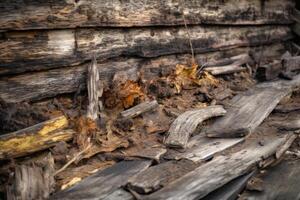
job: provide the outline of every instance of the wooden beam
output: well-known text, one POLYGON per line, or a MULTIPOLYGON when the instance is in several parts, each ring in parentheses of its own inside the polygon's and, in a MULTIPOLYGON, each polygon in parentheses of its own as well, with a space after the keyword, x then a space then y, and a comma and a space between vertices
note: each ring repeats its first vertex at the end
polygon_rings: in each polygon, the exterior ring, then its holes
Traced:
POLYGON ((35 125, 18 131, 0 136, 0 159, 8 159, 23 156, 42 150, 46 149, 55 145, 61 141, 67 141, 73 138, 73 136, 75 133, 74 131, 69 129, 65 130, 61 130, 68 127, 68 122, 67 117, 61 116, 35 125))
POLYGON ((125 118, 133 118, 138 116, 144 113, 152 110, 158 107, 159 105, 157 101, 155 100, 152 101, 144 102, 131 108, 121 112, 121 116, 125 118))
POLYGON ((59 192, 53 195, 50 199, 63 199, 67 200, 80 199, 90 200, 95 199, 104 199, 111 195, 127 183, 128 179, 133 176, 147 169, 151 165, 151 161, 123 161, 116 164, 111 167, 98 172, 93 175, 86 178, 77 184, 65 190, 59 192))
MULTIPOLYGON (((122 56, 155 57, 164 55, 190 53, 190 48, 186 31, 184 27, 175 27, 170 28, 116 29, 79 29, 55 30, 12 32, 3 32, 0 41, 0 75, 17 73, 54 68, 59 68, 65 66, 72 66, 84 63, 92 59, 92 55, 96 54, 102 61, 108 59, 122 56)), ((190 36, 195 53, 203 53, 239 47, 263 45, 287 40, 292 37, 289 26, 249 26, 235 27, 213 26, 194 26, 189 28, 190 36)))
POLYGON ((232 180, 248 172, 254 167, 255 167, 258 162, 264 158, 266 158, 275 153, 276 149, 286 141, 286 136, 275 138, 269 141, 263 146, 256 144, 251 145, 238 152, 228 156, 220 156, 215 158, 211 161, 197 168, 193 171, 187 174, 158 191, 150 195, 145 198, 147 200, 161 199, 168 200, 182 200, 180 199, 191 200, 200 199, 202 198, 211 192, 232 180))
POLYGON ((0 11, 1 15, 0 26, 2 30, 48 29, 70 28, 83 27, 125 27, 140 26, 185 25, 182 16, 184 13, 187 24, 234 24, 238 25, 253 24, 284 24, 292 22, 291 15, 294 5, 294 1, 290 0, 284 1, 276 0, 268 1, 254 0, 250 2, 246 0, 237 1, 231 0, 224 2, 220 0, 215 1, 209 4, 204 0, 192 0, 187 2, 178 0, 174 1, 170 0, 163 1, 155 0, 132 0, 125 3, 121 1, 95 0, 84 0, 56 1, 46 0, 42 2, 37 2, 33 0, 20 0, 16 1, 2 0, 0 3, 0 11))
POLYGON ((222 116, 226 114, 226 110, 221 106, 210 106, 205 108, 201 109, 187 111, 179 116, 171 125, 171 126, 167 134, 167 136, 164 142, 167 146, 171 147, 182 148, 186 148, 187 143, 191 135, 196 129, 199 124, 208 119, 214 117, 222 116))

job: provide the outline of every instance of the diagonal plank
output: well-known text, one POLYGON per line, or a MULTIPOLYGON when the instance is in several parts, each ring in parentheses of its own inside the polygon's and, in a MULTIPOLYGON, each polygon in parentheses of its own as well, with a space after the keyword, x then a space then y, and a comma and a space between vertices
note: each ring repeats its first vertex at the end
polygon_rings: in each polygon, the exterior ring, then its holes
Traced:
POLYGON ((149 200, 156 200, 160 199, 169 200, 179 200, 183 199, 188 200, 200 199, 221 186, 238 177, 243 174, 247 173, 252 168, 256 166, 256 164, 264 158, 266 158, 275 153, 277 148, 281 146, 286 140, 287 136, 286 135, 282 137, 277 137, 268 141, 263 147, 258 144, 253 144, 242 150, 229 156, 220 156, 211 161, 206 164, 202 165, 191 172, 187 174, 181 178, 170 184, 161 190, 150 195, 144 199, 149 200))
POLYGON ((71 199, 69 200, 83 199, 87 200, 98 199, 102 199, 107 198, 115 193, 119 188, 125 184, 130 177, 146 169, 151 165, 151 161, 125 161, 118 163, 113 166, 88 177, 76 185, 66 190, 54 194, 51 199, 62 199, 66 200, 71 199))
POLYGON ((254 88, 246 92, 236 96, 229 102, 229 106, 226 109, 228 114, 216 120, 212 126, 205 130, 206 135, 209 137, 241 137, 245 136, 249 134, 262 123, 265 118, 270 114, 280 101, 284 97, 290 93, 294 87, 300 86, 300 75, 298 75, 291 81, 276 81, 267 83, 263 83, 258 85, 254 88))
POLYGON ((170 147, 185 148, 189 139, 191 135, 196 129, 199 124, 206 120, 210 118, 224 115, 226 112, 222 106, 211 106, 201 109, 187 111, 179 116, 172 124, 168 132, 168 135, 164 143, 168 146, 170 147))

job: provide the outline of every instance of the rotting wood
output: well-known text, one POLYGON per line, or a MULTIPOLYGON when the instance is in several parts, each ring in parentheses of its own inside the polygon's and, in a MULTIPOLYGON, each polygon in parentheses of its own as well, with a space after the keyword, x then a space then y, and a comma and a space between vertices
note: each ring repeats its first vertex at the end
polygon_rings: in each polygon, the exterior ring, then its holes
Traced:
POLYGON ((50 199, 63 199, 67 200, 86 199, 86 200, 93 199, 104 199, 109 197, 113 193, 120 189, 120 187, 126 185, 129 178, 147 169, 151 165, 151 161, 123 161, 116 164, 111 167, 98 172, 93 175, 86 178, 77 184, 65 190, 59 192, 53 195, 50 199))
POLYGON ((246 0, 237 1, 231 0, 224 2, 220 0, 215 1, 213 5, 209 4, 204 0, 192 0, 188 2, 167 0, 162 2, 157 0, 132 0, 125 3, 121 1, 95 0, 84 0, 78 1, 74 0, 68 1, 56 1, 46 0, 42 2, 37 2, 33 0, 26 1, 22 0, 16 1, 3 0, 0 4, 0 11, 2 15, 0 22, 1 30, 52 29, 86 27, 123 27, 142 26, 183 25, 182 13, 184 13, 187 24, 231 24, 235 25, 256 24, 283 24, 292 23, 292 10, 295 6, 292 0, 283 1, 277 0, 267 1, 262 4, 261 0, 255 0, 250 2, 246 0))
POLYGON ((278 60, 279 61, 275 61, 269 64, 263 65, 258 67, 256 73, 256 78, 261 81, 268 81, 276 79, 280 74, 280 73, 284 71, 282 63, 278 60))
POLYGON ((162 147, 149 147, 144 149, 143 149, 136 152, 130 153, 125 156, 133 157, 144 158, 155 160, 157 162, 159 162, 161 157, 167 152, 166 148, 162 147))
MULTIPOLYGON (((122 56, 134 56, 150 58, 165 55, 190 53, 190 47, 187 39, 185 28, 181 27, 161 28, 157 29, 149 28, 137 29, 135 28, 126 30, 120 29, 88 29, 40 31, 8 32, 3 32, 4 36, 0 40, 0 75, 20 73, 27 71, 31 71, 54 68, 59 68, 65 66, 72 66, 84 63, 92 59, 92 55, 96 54, 102 60, 114 58, 122 56)), ((288 26, 260 26, 254 27, 250 26, 236 27, 210 26, 206 27, 194 26, 189 28, 191 39, 195 53, 203 53, 239 47, 263 45, 287 40, 293 37, 288 26)))
POLYGON ((22 164, 16 166, 12 177, 11 178, 12 184, 7 186, 7 199, 12 200, 19 200, 38 199, 42 200, 43 199, 48 199, 50 195, 54 190, 55 185, 54 174, 54 160, 50 152, 47 156, 42 159, 33 162, 28 164, 22 164))
POLYGON ((203 67, 214 67, 228 65, 232 64, 237 61, 242 61, 242 64, 246 63, 252 58, 250 58, 248 53, 241 53, 243 54, 233 56, 228 58, 228 57, 221 59, 213 61, 210 61, 203 64, 203 67))
POLYGON ((300 110, 300 104, 290 104, 286 105, 279 105, 275 108, 273 112, 280 113, 288 113, 300 110))
POLYGON ((286 71, 291 71, 300 70, 300 56, 294 56, 296 57, 292 57, 283 59, 283 66, 286 71))
POLYGON ((35 125, 18 131, 0 136, 0 159, 8 159, 22 156, 30 154, 53 146, 61 141, 67 141, 73 138, 75 132, 71 129, 61 130, 68 127, 68 121, 65 116, 61 116, 35 125))
POLYGON ((279 148, 277 150, 275 155, 278 160, 287 150, 292 144, 298 136, 294 134, 290 134, 289 137, 285 143, 279 148))
POLYGON ((187 111, 179 116, 172 124, 167 134, 167 136, 164 142, 167 146, 172 147, 181 148, 185 148, 190 137, 192 133, 196 130, 197 126, 205 120, 206 120, 213 117, 221 116, 226 114, 226 110, 221 106, 210 106, 205 108, 201 109, 187 111))
POLYGON ((145 198, 146 200, 163 199, 168 200, 170 199, 175 200, 179 200, 183 199, 188 200, 200 199, 202 198, 211 192, 232 180, 246 173, 254 167, 255 167, 258 162, 264 158, 266 158, 275 153, 277 148, 283 144, 287 140, 286 136, 280 138, 278 137, 271 140, 263 146, 256 144, 251 145, 238 152, 233 154, 229 156, 219 156, 215 158, 211 161, 197 168, 193 171, 185 175, 179 179, 173 182, 162 189, 150 195, 145 198))
POLYGON ((186 159, 190 160, 194 162, 199 162, 204 161, 210 159, 217 153, 219 153, 244 141, 244 138, 228 138, 224 139, 218 138, 208 138, 202 135, 198 135, 191 138, 187 145, 186 151, 182 152, 181 152, 169 150, 168 154, 164 157, 167 159, 176 159, 174 160, 186 159))
POLYGON ((116 190, 104 198, 103 200, 135 200, 134 196, 128 192, 123 189, 120 189, 116 190))
POLYGON ((289 131, 293 131, 300 130, 300 120, 298 119, 294 119, 296 120, 292 120, 280 121, 272 122, 271 125, 276 127, 281 130, 289 131))
MULTIPOLYGON (((12 77, 6 77, 0 78, 0 97, 6 102, 10 102, 14 103, 18 102, 39 100, 48 97, 53 97, 59 94, 76 92, 80 89, 85 89, 86 87, 87 72, 88 64, 77 66, 51 70, 41 72, 29 73, 12 77)), ((150 59, 123 59, 113 60, 101 63, 98 64, 100 81, 105 85, 110 85, 114 75, 117 72, 125 72, 129 80, 138 81, 138 71, 141 70, 142 78, 143 81, 151 80, 155 77, 157 77, 162 69, 173 68, 180 63, 185 63, 190 57, 190 55, 184 54, 182 55, 173 55, 150 59)), ((213 60, 218 60, 224 57, 231 57, 234 55, 248 52, 255 55, 259 47, 244 47, 242 48, 238 48, 201 54, 196 54, 195 57, 197 63, 210 62, 213 60)), ((265 59, 271 59, 280 56, 284 49, 283 44, 273 44, 267 47, 268 51, 263 51, 265 59)))
POLYGON ((158 107, 159 105, 157 101, 155 100, 152 101, 144 102, 131 108, 121 112, 121 116, 125 118, 133 118, 138 116, 144 113, 152 110, 158 107))
POLYGON ((288 81, 284 80, 262 83, 257 85, 253 88, 246 92, 238 95, 233 98, 229 103, 227 110, 228 114, 216 120, 210 127, 205 130, 206 135, 210 137, 242 137, 247 135, 251 133, 255 128, 261 124, 266 117, 270 114, 280 101, 284 97, 290 93, 295 87, 299 87, 300 83, 300 75, 296 75, 292 81, 288 81))
POLYGON ((129 179, 128 183, 128 187, 141 194, 147 194, 158 190, 162 187, 166 185, 168 183, 173 181, 189 172, 193 170, 198 166, 194 163, 190 161, 184 160, 180 160, 182 161, 171 161, 160 164, 149 168, 142 173, 139 174, 129 179))

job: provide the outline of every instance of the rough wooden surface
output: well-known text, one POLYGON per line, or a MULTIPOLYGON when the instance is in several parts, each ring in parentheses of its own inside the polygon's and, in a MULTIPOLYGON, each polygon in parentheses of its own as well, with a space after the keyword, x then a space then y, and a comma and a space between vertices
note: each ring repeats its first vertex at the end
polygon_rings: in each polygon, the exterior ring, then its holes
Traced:
POLYGON ((143 171, 149 167, 151 163, 150 161, 123 161, 116 164, 111 167, 106 169, 86 178, 77 184, 67 189, 54 194, 51 198, 52 199, 78 200, 83 199, 87 200, 98 199, 104 199, 111 195, 122 186, 126 185, 129 178, 143 171))
POLYGON ((208 119, 214 117, 222 116, 226 114, 226 110, 221 106, 210 106, 205 108, 201 109, 187 111, 179 116, 171 125, 171 126, 167 134, 167 136, 164 142, 167 146, 171 147, 182 148, 186 148, 187 143, 191 135, 196 129, 199 124, 208 119))
POLYGON ((277 78, 278 78, 279 74, 284 71, 281 61, 278 60, 266 65, 259 66, 256 72, 256 78, 261 81, 268 81, 273 80, 277 78))
POLYGON ((248 69, 239 65, 233 64, 230 65, 214 67, 208 67, 203 70, 210 72, 213 75, 221 75, 234 73, 239 72, 245 71, 248 69))
MULTIPOLYGON (((78 29, 74 30, 70 29, 65 30, 10 32, 4 32, 0 38, 0 75, 6 74, 19 73, 27 71, 55 68, 80 64, 92 59, 92 55, 96 54, 101 60, 122 56, 156 57, 164 55, 186 53, 190 53, 189 38, 184 27, 173 27, 169 28, 117 29, 78 29)), ((217 51, 221 49, 268 44, 276 42, 284 41, 292 37, 289 26, 250 26, 234 27, 212 26, 194 26, 189 28, 190 37, 193 44, 194 52, 199 53, 217 51)))
POLYGON ((294 56, 296 57, 292 57, 284 59, 283 60, 283 67, 286 69, 284 70, 291 71, 300 70, 300 56, 294 56))
POLYGON ((7 186, 7 200, 21 200, 38 199, 42 200, 44 199, 48 199, 50 195, 54 190, 55 185, 54 174, 55 170, 54 165, 54 160, 50 153, 42 159, 33 162, 29 164, 24 164, 16 166, 14 171, 12 180, 12 184, 7 186))
POLYGON ((294 4, 292 0, 283 1, 277 0, 267 1, 255 0, 250 2, 246 0, 237 1, 233 0, 224 1, 218 0, 208 3, 204 0, 192 0, 187 2, 178 0, 166 0, 162 1, 156 0, 132 0, 124 2, 119 0, 115 1, 103 0, 68 0, 56 1, 46 0, 41 2, 32 0, 17 0, 13 1, 7 0, 0 1, 0 10, 1 16, 0 25, 1 29, 13 29, 17 30, 32 29, 70 28, 83 27, 106 26, 127 27, 136 26, 183 25, 184 23, 182 15, 184 14, 186 19, 187 24, 280 24, 291 23, 291 15, 294 4))
POLYGON ((23 156, 38 151, 48 148, 56 144, 61 141, 66 141, 70 140, 75 132, 69 129, 65 130, 60 130, 68 126, 68 120, 63 116, 56 118, 38 124, 18 131, 0 136, 0 159, 6 159, 23 156))
POLYGON ((229 156, 221 156, 217 157, 213 160, 197 168, 193 171, 189 173, 158 191, 152 194, 144 199, 151 200, 161 199, 168 200, 179 200, 183 199, 188 200, 194 200, 202 198, 211 192, 232 180, 238 177, 243 174, 247 173, 253 167, 262 159, 270 156, 275 153, 276 149, 286 141, 286 137, 285 136, 281 138, 274 138, 269 141, 263 146, 256 144, 251 145, 238 152, 233 154, 229 156))
POLYGON ((263 83, 259 84, 255 87, 244 93, 238 95, 233 98, 229 103, 227 110, 228 114, 216 120, 215 123, 206 130, 205 131, 207 136, 212 137, 241 137, 250 134, 256 127, 260 125, 263 121, 273 110, 282 98, 291 92, 293 88, 300 86, 300 75, 296 75, 292 81, 287 81, 283 80, 263 83))
POLYGON ((120 113, 122 117, 127 118, 133 118, 140 115, 144 113, 152 110, 158 107, 159 105, 157 101, 156 100, 152 100, 154 101, 144 102, 142 103, 124 111, 123 111, 120 113))
POLYGON ((128 192, 123 189, 119 189, 115 191, 110 194, 103 199, 104 200, 135 200, 134 196, 132 195, 128 192))
POLYGON ((286 152, 298 136, 294 134, 289 134, 289 138, 286 141, 281 147, 277 149, 275 156, 278 159, 286 152))
POLYGON ((168 154, 166 156, 167 159, 176 159, 174 160, 187 159, 196 162, 204 161, 210 159, 217 153, 219 153, 244 141, 244 138, 228 138, 224 139, 218 138, 208 138, 202 135, 197 135, 190 139, 190 141, 188 142, 186 150, 183 152, 173 151, 169 150, 168 154))
MULTIPOLYGON (((53 97, 59 94, 75 92, 86 88, 87 70, 88 64, 84 64, 76 67, 68 67, 60 69, 49 70, 43 72, 29 73, 12 77, 4 77, 0 78, 0 97, 6 102, 15 102, 39 100, 48 97, 53 97)), ((164 69, 173 68, 178 64, 185 63, 190 59, 190 55, 185 54, 181 55, 162 56, 158 58, 146 59, 121 59, 100 63, 98 65, 100 75, 100 79, 104 85, 109 85, 113 77, 116 72, 125 72, 129 79, 134 81, 138 80, 138 72, 140 69, 143 82, 144 81, 151 80, 155 77, 159 76, 160 72, 164 69)), ((282 44, 275 44, 268 46, 268 50, 259 51, 260 47, 249 47, 237 48, 224 51, 213 52, 201 54, 196 54, 195 58, 197 63, 204 64, 208 62, 213 63, 215 66, 217 60, 243 53, 249 53, 254 55, 257 53, 263 53, 265 59, 272 59, 279 56, 284 52, 284 48, 282 44)))
POLYGON ((300 120, 298 119, 294 119, 296 120, 292 120, 280 121, 272 122, 271 125, 276 127, 281 130, 290 131, 295 131, 300 129, 300 120))

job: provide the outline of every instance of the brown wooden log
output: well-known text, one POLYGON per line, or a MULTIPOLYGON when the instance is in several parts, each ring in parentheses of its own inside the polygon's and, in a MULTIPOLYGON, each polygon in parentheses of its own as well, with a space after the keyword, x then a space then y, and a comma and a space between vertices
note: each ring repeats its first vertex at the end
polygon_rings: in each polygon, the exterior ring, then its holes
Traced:
POLYGON ((292 22, 291 15, 294 5, 294 1, 290 0, 284 1, 277 0, 267 1, 255 0, 250 2, 246 0, 237 1, 233 0, 224 1, 218 0, 208 3, 204 0, 179 1, 165 0, 166 1, 152 0, 130 0, 125 3, 121 1, 97 0, 86 0, 54 1, 46 0, 42 2, 38 2, 33 0, 19 0, 15 1, 3 0, 0 3, 0 10, 1 16, 0 25, 1 29, 8 30, 42 29, 61 28, 92 27, 104 27, 109 26, 120 27, 143 26, 180 25, 184 24, 182 15, 184 14, 186 19, 187 24, 243 24, 284 24, 292 22))
POLYGON ((45 157, 33 162, 27 164, 17 165, 15 168, 12 179, 12 184, 7 185, 7 200, 20 200, 39 199, 43 200, 44 199, 48 199, 50 195, 54 190, 55 185, 54 174, 55 171, 54 160, 50 153, 45 157))
POLYGON ((221 106, 210 106, 205 108, 187 111, 179 116, 171 125, 171 126, 167 134, 167 136, 164 142, 167 146, 171 147, 182 148, 186 148, 189 139, 192 134, 196 129, 199 124, 208 119, 214 117, 222 116, 226 114, 226 110, 221 106))
MULTIPOLYGON (((59 94, 76 92, 79 89, 86 89, 87 70, 88 64, 78 66, 33 73, 29 73, 12 77, 6 77, 0 78, 0 98, 7 102, 11 102, 32 101, 42 99, 48 97, 53 97, 59 94)), ((182 55, 177 55, 165 56, 153 59, 121 59, 113 60, 101 63, 98 63, 100 78, 104 85, 110 85, 112 79, 116 72, 125 72, 127 76, 130 80, 137 81, 139 77, 138 72, 141 71, 141 78, 143 82, 151 80, 155 77, 159 77, 164 70, 174 69, 177 64, 187 63, 190 59, 190 55, 184 54, 182 55)), ((285 50, 283 44, 274 44, 269 46, 263 52, 257 50, 261 47, 251 47, 238 48, 222 51, 200 54, 196 54, 195 58, 197 63, 201 65, 207 63, 215 63, 223 58, 230 57, 244 53, 249 53, 253 55, 257 53, 264 53, 264 59, 272 59, 282 55, 285 50)))
MULTIPOLYGON (((164 55, 186 53, 190 53, 189 38, 184 27, 171 27, 173 28, 113 29, 86 29, 42 31, 4 32, 0 40, 0 75, 19 73, 29 71, 56 68, 80 64, 92 59, 92 55, 96 54, 98 58, 102 60, 122 56, 156 57, 164 55)), ((195 53, 202 53, 239 47, 252 46, 267 44, 274 42, 284 41, 292 37, 289 26, 250 26, 234 27, 212 26, 205 27, 199 26, 194 26, 189 28, 190 38, 192 42, 195 53)))
POLYGON ((46 149, 53 146, 61 141, 66 141, 70 140, 75 132, 69 129, 65 130, 60 130, 68 127, 68 121, 66 117, 62 116, 38 124, 18 131, 0 136, 0 159, 6 159, 18 157, 26 155, 42 150, 46 149))

